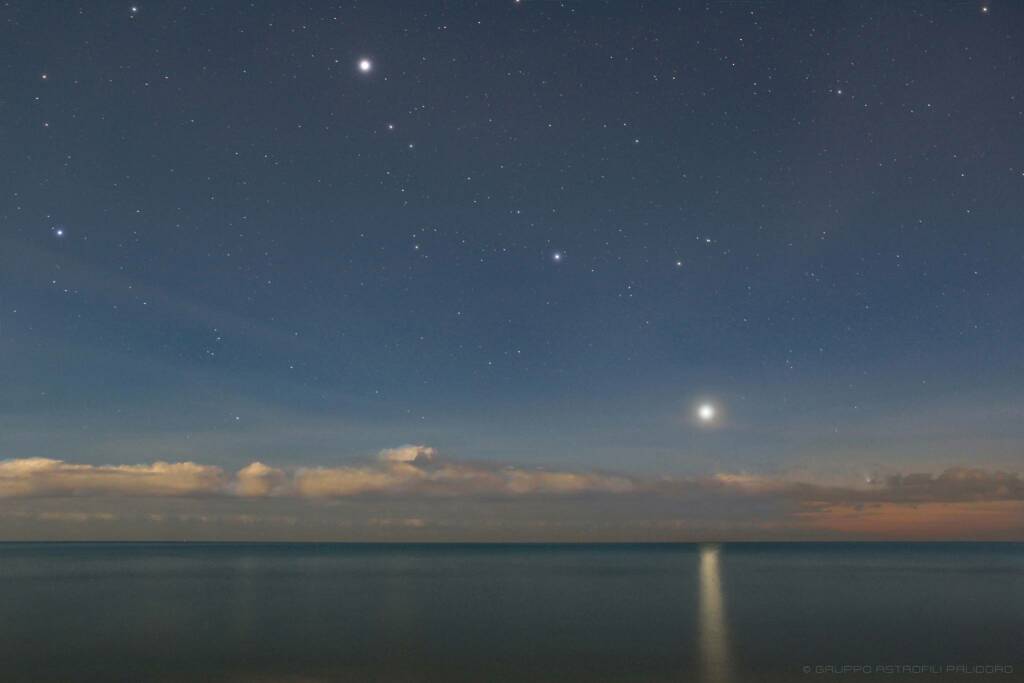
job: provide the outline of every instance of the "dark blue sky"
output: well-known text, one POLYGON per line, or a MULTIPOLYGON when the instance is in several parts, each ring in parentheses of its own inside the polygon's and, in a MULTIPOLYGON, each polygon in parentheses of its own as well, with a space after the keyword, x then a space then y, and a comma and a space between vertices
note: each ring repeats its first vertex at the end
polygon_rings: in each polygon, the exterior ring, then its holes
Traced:
POLYGON ((0 456, 112 464, 191 459, 234 469, 256 458, 282 466, 327 464, 409 442, 461 457, 657 474, 891 467, 1019 464, 1024 440, 1024 68, 1024 6, 1006 2, 840 3, 509 2, 479 3, 137 3, 7 3, 0 7, 0 456), (693 406, 707 399, 720 409, 714 425, 694 425, 693 406))

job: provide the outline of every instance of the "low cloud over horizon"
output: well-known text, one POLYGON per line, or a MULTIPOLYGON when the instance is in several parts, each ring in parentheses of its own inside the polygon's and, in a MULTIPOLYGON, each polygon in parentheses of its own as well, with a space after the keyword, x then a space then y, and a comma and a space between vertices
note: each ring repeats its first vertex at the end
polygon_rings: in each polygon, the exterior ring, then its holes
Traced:
POLYGON ((806 471, 778 474, 720 473, 695 477, 653 477, 594 471, 576 471, 444 458, 433 447, 411 444, 380 451, 374 459, 333 466, 282 468, 256 461, 231 474, 218 466, 187 462, 159 462, 131 465, 91 465, 46 458, 0 460, 0 538, 23 539, 64 534, 70 538, 167 538, 167 521, 205 529, 199 536, 214 538, 409 540, 558 540, 567 535, 586 540, 823 539, 950 539, 973 538, 1016 540, 1024 538, 1024 481, 1018 473, 971 467, 950 467, 936 473, 914 472, 864 477, 859 481, 829 482, 806 471))

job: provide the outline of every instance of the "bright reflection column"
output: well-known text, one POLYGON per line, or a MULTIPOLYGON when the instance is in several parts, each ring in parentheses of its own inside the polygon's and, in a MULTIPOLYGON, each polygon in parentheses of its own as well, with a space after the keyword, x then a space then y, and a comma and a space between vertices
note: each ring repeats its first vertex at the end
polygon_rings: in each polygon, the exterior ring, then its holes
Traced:
POLYGON ((730 679, 730 660, 728 638, 722 591, 720 571, 720 545, 701 545, 700 551, 699 594, 699 637, 701 672, 701 680, 705 683, 727 683, 730 679))

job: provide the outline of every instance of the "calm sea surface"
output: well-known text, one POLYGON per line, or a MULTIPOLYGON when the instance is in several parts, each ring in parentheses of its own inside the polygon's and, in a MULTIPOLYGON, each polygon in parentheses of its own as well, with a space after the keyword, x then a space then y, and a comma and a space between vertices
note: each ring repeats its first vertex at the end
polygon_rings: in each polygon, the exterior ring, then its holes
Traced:
POLYGON ((0 544, 0 681, 293 681, 674 681, 718 683, 769 681, 1024 681, 1024 544, 796 544, 632 545, 0 544))

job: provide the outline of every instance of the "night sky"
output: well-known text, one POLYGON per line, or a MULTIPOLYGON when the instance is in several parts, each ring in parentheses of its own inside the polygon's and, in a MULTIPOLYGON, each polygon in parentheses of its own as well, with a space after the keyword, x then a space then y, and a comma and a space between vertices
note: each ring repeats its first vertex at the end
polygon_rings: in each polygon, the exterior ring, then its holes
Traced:
POLYGON ((415 538, 591 538, 934 535, 940 517, 973 509, 987 522, 951 534, 1024 538, 1024 352, 1024 5, 1007 2, 564 2, 497 0, 481 3, 2 3, 0 33, 0 537, 387 537, 396 527, 415 538), (234 473, 260 464, 255 489, 234 473))

